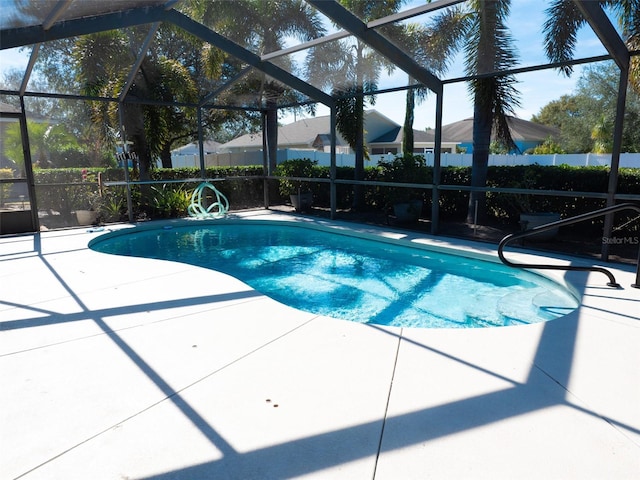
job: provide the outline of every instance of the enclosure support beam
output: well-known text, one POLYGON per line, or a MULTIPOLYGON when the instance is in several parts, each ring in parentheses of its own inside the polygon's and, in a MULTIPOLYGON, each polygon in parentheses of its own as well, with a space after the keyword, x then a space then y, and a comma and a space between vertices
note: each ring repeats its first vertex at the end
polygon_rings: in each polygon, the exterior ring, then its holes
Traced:
POLYGON ((439 225, 439 198, 440 194, 439 190, 441 170, 441 155, 442 133, 443 96, 443 92, 436 94, 436 101, 435 122, 436 124, 434 142, 434 160, 432 184, 433 184, 432 193, 431 224, 431 232, 434 236, 438 233, 439 225))
MULTIPOLYGON (((622 145, 622 139, 627 86, 629 77, 630 53, 614 27, 598 2, 593 2, 581 0, 574 0, 576 5, 620 69, 620 73, 614 129, 611 163, 607 194, 607 207, 615 205, 615 195, 617 188, 620 156, 622 145)), ((607 238, 611 236, 613 228, 614 213, 605 216, 603 237, 607 238)), ((609 242, 602 241, 601 259, 607 262, 609 254, 609 242)))
POLYGON ((246 67, 224 84, 208 94, 201 99, 198 106, 207 106, 207 103, 212 100, 225 91, 233 86, 237 82, 243 78, 251 71, 252 67, 246 67))
POLYGON ((37 201, 35 189, 35 181, 31 154, 28 133, 26 118, 26 111, 24 101, 24 97, 20 96, 20 103, 21 113, 19 118, 21 135, 25 172, 27 183, 28 194, 30 198, 31 215, 32 225, 35 231, 40 231, 38 212, 37 201))
POLYGON ((19 95, 22 99, 26 91, 26 88, 30 79, 36 61, 38 57, 41 44, 34 45, 30 55, 29 61, 26 68, 19 90, 19 95))
MULTIPOLYGON (((607 207, 615 205, 615 195, 617 190, 619 170, 620 154, 622 146, 622 139, 626 98, 629 75, 629 69, 620 69, 620 74, 613 137, 613 143, 607 195, 607 207)), ((613 232, 614 213, 605 216, 603 235, 604 238, 609 238, 613 232)), ((608 261, 609 251, 609 242, 602 241, 601 260, 608 261)))
POLYGON ((45 29, 43 25, 2 29, 0 31, 0 50, 18 47, 100 32, 163 21, 168 13, 163 6, 158 7, 143 7, 101 15, 68 20, 54 24, 50 29, 45 29))
POLYGON ((235 43, 223 36, 177 11, 171 10, 172 11, 166 12, 167 16, 166 20, 199 38, 235 57, 247 64, 252 66, 288 86, 329 107, 334 104, 334 99, 329 95, 285 70, 269 62, 262 61, 259 56, 235 43))
POLYGON ((129 160, 127 139, 124 121, 124 104, 119 101, 118 106, 120 133, 122 142, 123 156, 123 164, 127 193, 127 209, 129 222, 133 223, 134 219, 133 214, 133 206, 129 173, 129 168, 128 164, 129 160))
MULTIPOLYGON (((437 2, 418 6, 408 10, 391 15, 372 21, 367 24, 367 28, 377 28, 392 23, 398 22, 433 11, 461 3, 466 0, 440 0, 437 2)), ((330 42, 336 41, 351 36, 350 32, 342 30, 331 34, 279 50, 265 54, 261 56, 261 60, 269 60, 309 49, 330 42)))
POLYGON ((266 119, 267 115, 265 110, 261 112, 262 130, 262 141, 263 163, 263 175, 265 176, 263 185, 264 199, 264 208, 268 210, 270 204, 269 181, 266 176, 270 175, 269 168, 269 163, 267 143, 266 132, 266 119))
MULTIPOLYGON (((73 0, 59 0, 55 7, 50 12, 42 25, 43 30, 48 31, 60 17, 70 6, 73 0)), ((30 57, 19 91, 21 96, 23 96, 32 73, 36 60, 37 60, 41 44, 34 44, 30 57)))
POLYGON ((330 108, 330 185, 330 218, 335 220, 337 207, 336 177, 337 168, 336 167, 336 138, 337 132, 336 123, 337 125, 336 118, 337 110, 335 105, 330 108))
POLYGON ((436 94, 442 92, 442 81, 425 68, 420 65, 402 50, 376 31, 368 26, 336 1, 320 0, 306 0, 317 9, 326 15, 343 28, 364 42, 391 61, 401 69, 436 94))
POLYGON ((581 0, 574 0, 574 2, 604 46, 612 57, 620 69, 629 69, 629 64, 630 52, 605 13, 600 4, 602 2, 597 2, 581 0))
POLYGON ((202 115, 202 111, 201 107, 197 107, 198 138, 199 156, 199 160, 201 177, 203 181, 206 177, 206 172, 204 151, 204 147, 203 143, 204 139, 203 136, 202 115))
POLYGON ((155 22, 152 26, 145 39, 135 62, 119 96, 118 102, 123 102, 130 89, 145 57, 147 51, 160 25, 160 22, 155 22))

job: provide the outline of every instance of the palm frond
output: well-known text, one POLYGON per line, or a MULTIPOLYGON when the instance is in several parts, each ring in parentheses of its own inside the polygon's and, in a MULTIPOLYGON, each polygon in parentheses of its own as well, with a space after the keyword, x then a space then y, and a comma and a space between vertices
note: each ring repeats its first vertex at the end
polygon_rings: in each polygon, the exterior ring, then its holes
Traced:
MULTIPOLYGON (((577 44, 577 33, 579 29, 585 22, 584 18, 575 3, 571 0, 554 0, 546 10, 547 20, 543 23, 544 46, 547 57, 553 63, 571 60, 577 44)), ((567 65, 559 68, 566 76, 570 76, 573 70, 570 65, 567 65)))

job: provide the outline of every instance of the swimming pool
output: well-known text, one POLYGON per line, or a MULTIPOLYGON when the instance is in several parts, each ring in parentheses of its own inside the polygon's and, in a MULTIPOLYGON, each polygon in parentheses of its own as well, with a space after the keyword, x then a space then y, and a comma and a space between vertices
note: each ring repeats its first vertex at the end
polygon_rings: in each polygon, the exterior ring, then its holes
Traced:
POLYGON ((410 245, 353 235, 345 230, 332 230, 290 222, 248 221, 188 222, 184 225, 122 230, 97 237, 90 244, 90 248, 103 253, 169 260, 205 267, 236 277, 267 296, 301 310, 350 321, 402 327, 469 328, 528 324, 551 320, 567 314, 578 306, 577 300, 563 287, 534 273, 513 269, 498 263, 410 245))

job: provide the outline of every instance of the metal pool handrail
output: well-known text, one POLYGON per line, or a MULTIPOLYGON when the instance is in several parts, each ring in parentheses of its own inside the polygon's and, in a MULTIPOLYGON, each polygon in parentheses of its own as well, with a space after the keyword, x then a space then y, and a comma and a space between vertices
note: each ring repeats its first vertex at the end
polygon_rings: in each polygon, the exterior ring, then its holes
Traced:
MULTIPOLYGON (((506 259, 503 251, 507 244, 515 240, 527 237, 556 228, 577 223, 624 210, 633 210, 640 213, 640 206, 635 204, 625 203, 604 208, 558 221, 538 226, 526 231, 508 235, 501 240, 498 247, 498 255, 501 261, 506 265, 511 267, 524 269, 526 268, 577 271, 587 271, 600 272, 606 275, 609 279, 607 285, 616 288, 620 288, 620 286, 616 281, 614 275, 608 270, 602 267, 594 266, 567 266, 544 264, 529 264, 515 263, 506 259)), ((636 278, 635 283, 631 285, 634 288, 640 288, 640 247, 636 267, 636 278)))

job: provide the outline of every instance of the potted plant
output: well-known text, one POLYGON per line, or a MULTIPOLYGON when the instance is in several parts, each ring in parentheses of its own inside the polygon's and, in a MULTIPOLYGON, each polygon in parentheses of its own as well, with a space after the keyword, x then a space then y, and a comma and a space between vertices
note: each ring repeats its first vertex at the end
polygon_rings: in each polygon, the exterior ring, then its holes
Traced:
POLYGON ((75 211, 76 218, 79 225, 92 225, 97 223, 98 211, 100 210, 102 203, 102 198, 98 191, 88 191, 81 195, 77 200, 77 207, 75 211))
MULTIPOLYGON (((423 156, 417 155, 406 154, 401 156, 397 156, 391 161, 382 161, 379 165, 381 169, 382 177, 386 182, 403 183, 423 183, 425 171, 425 160, 423 156)), ((397 186, 391 187, 387 190, 387 209, 392 210, 396 221, 402 223, 417 222, 421 214, 424 202, 421 192, 410 188, 397 186)))
POLYGON ((98 214, 98 220, 102 222, 115 222, 120 221, 126 209, 126 200, 116 192, 112 191, 105 191, 98 214))
POLYGON ((69 187, 67 192, 72 210, 75 214, 78 225, 92 225, 97 223, 98 211, 101 207, 102 203, 102 198, 98 188, 98 183, 94 181, 94 174, 90 173, 87 169, 82 169, 82 184, 74 184, 69 187))
POLYGON ((276 175, 290 178, 284 178, 279 180, 279 190, 281 195, 290 198, 291 203, 296 211, 305 211, 311 208, 313 201, 313 195, 307 182, 295 179, 298 178, 313 178, 314 174, 314 168, 317 164, 317 161, 313 161, 307 158, 301 159, 293 159, 287 160, 279 164, 276 169, 276 175))

